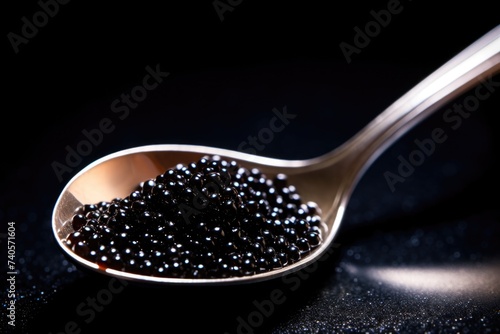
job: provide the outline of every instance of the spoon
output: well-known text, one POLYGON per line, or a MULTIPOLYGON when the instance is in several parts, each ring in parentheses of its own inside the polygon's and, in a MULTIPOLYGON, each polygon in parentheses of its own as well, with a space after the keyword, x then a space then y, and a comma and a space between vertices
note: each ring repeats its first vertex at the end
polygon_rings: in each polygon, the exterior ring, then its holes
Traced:
POLYGON ((52 229, 57 243, 70 260, 83 268, 116 278, 143 283, 213 285, 222 285, 259 282, 283 276, 302 269, 320 258, 331 246, 339 229, 350 197, 361 176, 379 155, 399 138, 425 118, 460 95, 496 73, 500 68, 500 25, 484 35, 428 76, 387 108, 343 145, 321 156, 303 160, 287 160, 263 157, 225 149, 204 146, 165 144, 141 146, 123 150, 103 157, 88 165, 73 177, 63 189, 56 202, 52 217, 52 229), (156 176, 180 163, 187 164, 207 155, 217 155, 226 160, 233 160, 247 168, 257 168, 269 177, 273 177, 280 173, 286 174, 290 184, 294 185, 303 200, 315 202, 321 211, 323 241, 317 248, 297 262, 282 268, 249 276, 221 278, 179 278, 157 277, 104 268, 79 256, 64 244, 65 238, 74 230, 68 221, 80 205, 127 196, 141 182, 156 176))

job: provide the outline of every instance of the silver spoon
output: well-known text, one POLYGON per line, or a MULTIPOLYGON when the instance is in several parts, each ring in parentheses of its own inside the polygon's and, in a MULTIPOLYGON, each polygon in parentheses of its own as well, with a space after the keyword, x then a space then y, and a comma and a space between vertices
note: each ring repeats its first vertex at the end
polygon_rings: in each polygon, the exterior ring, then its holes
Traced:
POLYGON ((112 277, 145 283, 174 284, 221 285, 258 282, 284 276, 308 266, 322 256, 332 244, 339 228, 351 194, 362 174, 385 149, 425 118, 452 100, 494 74, 500 69, 500 26, 497 26, 432 73, 391 105, 349 140, 329 153, 315 158, 303 160, 283 160, 252 155, 236 151, 196 145, 151 145, 132 148, 113 153, 95 161, 83 169, 69 181, 58 198, 53 211, 52 228, 57 243, 66 255, 83 267, 112 277), (321 212, 323 242, 308 255, 298 262, 275 270, 251 276, 220 278, 174 278, 150 276, 103 268, 77 255, 65 245, 64 240, 74 230, 67 222, 72 216, 76 208, 85 203, 94 203, 119 197, 124 198, 141 182, 164 172, 180 163, 187 164, 197 160, 206 155, 217 155, 227 160, 234 160, 244 167, 258 168, 270 178, 281 172, 288 176, 289 183, 294 185, 304 201, 316 202, 321 212))

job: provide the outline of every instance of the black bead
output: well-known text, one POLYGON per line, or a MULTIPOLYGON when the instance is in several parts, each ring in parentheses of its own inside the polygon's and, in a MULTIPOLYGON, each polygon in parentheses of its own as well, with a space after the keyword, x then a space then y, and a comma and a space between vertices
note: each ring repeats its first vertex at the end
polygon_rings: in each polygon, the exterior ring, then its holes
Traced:
POLYGON ((293 261, 291 262, 296 262, 300 260, 302 258, 300 249, 294 244, 292 243, 287 247, 287 251, 286 252, 288 256, 289 260, 293 261))
POLYGON ((71 222, 72 226, 75 231, 79 230, 81 228, 86 225, 87 221, 87 220, 83 214, 81 213, 77 214, 75 214, 72 218, 71 222))
POLYGON ((301 254, 305 254, 310 252, 311 248, 311 247, 307 239, 305 238, 298 238, 296 242, 296 246, 298 247, 301 252, 301 254))
POLYGON ((288 179, 286 174, 280 173, 274 177, 273 182, 274 186, 278 188, 283 188, 287 186, 288 184, 288 179))
POLYGON ((322 238, 320 232, 316 231, 311 231, 306 234, 306 238, 309 243, 310 246, 312 247, 316 247, 320 245, 322 241, 322 238))
POLYGON ((156 182, 153 178, 142 183, 141 190, 142 194, 145 195, 150 194, 155 186, 156 186, 156 182))

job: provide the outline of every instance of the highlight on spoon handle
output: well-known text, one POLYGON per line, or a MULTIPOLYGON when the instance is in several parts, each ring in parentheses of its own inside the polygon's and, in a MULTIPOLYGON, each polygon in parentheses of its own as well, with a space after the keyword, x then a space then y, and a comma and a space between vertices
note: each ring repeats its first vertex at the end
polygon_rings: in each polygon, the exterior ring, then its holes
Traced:
POLYGON ((500 25, 484 35, 424 79, 387 108, 341 147, 337 150, 353 157, 352 165, 350 165, 353 177, 366 168, 389 146, 425 118, 463 93, 477 85, 480 81, 496 74, 500 68, 500 25))

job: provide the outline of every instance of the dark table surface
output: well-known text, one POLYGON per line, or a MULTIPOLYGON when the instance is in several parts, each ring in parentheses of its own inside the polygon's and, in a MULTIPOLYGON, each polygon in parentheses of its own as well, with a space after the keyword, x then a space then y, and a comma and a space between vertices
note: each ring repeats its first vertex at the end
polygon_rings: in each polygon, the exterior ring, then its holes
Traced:
POLYGON ((87 164, 112 152, 141 145, 171 143, 205 145, 238 150, 242 142, 268 125, 274 107, 297 116, 256 154, 287 159, 309 158, 327 153, 349 138, 412 86, 500 22, 498 13, 489 2, 452 2, 438 6, 428 1, 381 1, 365 3, 335 3, 331 8, 321 3, 222 1, 182 2, 161 6, 154 4, 112 4, 54 1, 5 4, 4 83, 0 209, 2 272, 8 279, 7 234, 10 221, 15 227, 15 285, 2 278, 2 332, 31 333, 85 333, 118 332, 137 326, 144 332, 226 333, 500 333, 500 227, 498 158, 500 135, 498 131, 499 76, 491 78, 493 92, 458 125, 445 120, 444 113, 454 103, 463 104, 466 93, 419 124, 384 152, 364 174, 354 192, 331 254, 324 261, 290 277, 251 285, 220 287, 146 287, 116 282, 81 270, 67 261, 54 239, 50 224, 53 207, 66 182, 87 164), (391 189, 384 175, 388 171, 396 173, 402 156, 407 158, 417 147, 414 141, 427 139, 438 126, 448 137, 407 177, 391 189), (106 117, 115 127, 77 163, 63 172, 54 170, 55 162, 64 164, 68 150, 74 149, 106 117), (112 103, 143 83, 148 67, 170 73, 139 103, 116 114, 112 103), (356 27, 362 29, 378 15, 387 14, 388 5, 394 12, 366 43, 347 58, 340 47, 342 42, 355 46, 356 27), (15 300, 15 311, 6 309, 11 300, 15 300))

